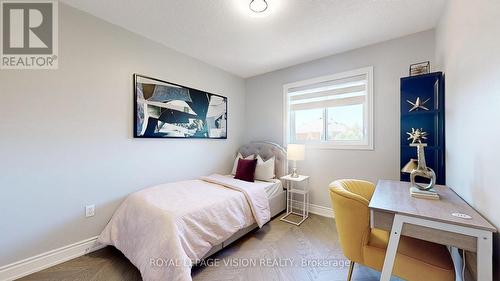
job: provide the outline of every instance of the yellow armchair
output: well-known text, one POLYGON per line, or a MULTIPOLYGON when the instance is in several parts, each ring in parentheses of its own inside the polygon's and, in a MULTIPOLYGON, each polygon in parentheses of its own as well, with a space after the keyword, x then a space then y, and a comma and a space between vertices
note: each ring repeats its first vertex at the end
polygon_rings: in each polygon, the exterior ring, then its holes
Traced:
MULTIPOLYGON (((382 269, 389 238, 389 233, 382 230, 370 228, 370 214, 368 206, 375 189, 375 185, 367 181, 355 180, 339 180, 330 184, 330 195, 335 216, 335 221, 342 250, 345 256, 351 261, 347 280, 350 281, 355 263, 362 264, 378 271, 382 269)), ((408 281, 455 281, 455 273, 450 254, 445 246, 413 238, 402 236, 399 245, 393 270, 393 274, 408 281)))

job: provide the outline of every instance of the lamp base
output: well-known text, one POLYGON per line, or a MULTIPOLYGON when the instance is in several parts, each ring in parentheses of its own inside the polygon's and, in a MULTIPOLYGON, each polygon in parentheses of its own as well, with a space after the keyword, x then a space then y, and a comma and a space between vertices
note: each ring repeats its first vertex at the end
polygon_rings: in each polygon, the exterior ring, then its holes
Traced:
POLYGON ((292 170, 292 173, 290 177, 294 178, 298 178, 299 176, 298 172, 297 174, 297 169, 295 166, 292 170))

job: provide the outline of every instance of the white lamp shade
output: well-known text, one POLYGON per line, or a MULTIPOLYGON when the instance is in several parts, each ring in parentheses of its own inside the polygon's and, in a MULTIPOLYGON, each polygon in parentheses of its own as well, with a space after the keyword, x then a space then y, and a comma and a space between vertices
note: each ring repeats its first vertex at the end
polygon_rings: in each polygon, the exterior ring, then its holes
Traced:
POLYGON ((287 156, 288 160, 298 161, 306 159, 305 158, 305 145, 301 144, 289 144, 287 148, 287 156))

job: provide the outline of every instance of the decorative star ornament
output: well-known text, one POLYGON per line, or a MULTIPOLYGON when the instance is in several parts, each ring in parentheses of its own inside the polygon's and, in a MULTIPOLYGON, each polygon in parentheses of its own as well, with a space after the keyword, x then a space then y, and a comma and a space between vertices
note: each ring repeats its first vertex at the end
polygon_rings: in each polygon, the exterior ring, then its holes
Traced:
POLYGON ((426 110, 428 111, 429 109, 428 108, 424 106, 430 99, 430 98, 422 102, 420 98, 421 97, 417 97, 416 101, 414 102, 412 102, 408 100, 406 101, 413 106, 409 111, 410 112, 414 111, 415 110, 421 109, 426 110))
POLYGON ((426 140, 427 138, 426 136, 428 135, 427 132, 423 131, 423 129, 418 129, 412 128, 412 130, 411 132, 407 132, 405 133, 409 135, 408 140, 411 140, 411 144, 420 143, 422 143, 422 140, 426 140))

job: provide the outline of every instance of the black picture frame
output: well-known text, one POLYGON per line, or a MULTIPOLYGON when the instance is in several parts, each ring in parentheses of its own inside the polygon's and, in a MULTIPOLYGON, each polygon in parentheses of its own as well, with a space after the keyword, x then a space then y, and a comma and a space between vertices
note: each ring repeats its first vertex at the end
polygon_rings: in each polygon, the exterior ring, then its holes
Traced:
POLYGON ((133 108, 134 112, 133 117, 133 138, 176 139, 227 139, 228 131, 227 119, 228 111, 228 98, 224 96, 170 82, 145 75, 133 73, 133 108), (165 88, 176 88, 175 93, 170 94, 181 98, 182 101, 175 99, 177 101, 186 104, 183 111, 167 106, 167 102, 157 101, 152 100, 153 96, 145 100, 144 85, 148 85, 150 90, 153 84, 153 93, 159 84, 165 88), (216 119, 207 116, 211 106, 219 110, 223 109, 221 116, 216 119), (149 107, 158 111, 159 117, 151 117, 149 107), (171 131, 162 128, 158 129, 158 123, 162 126, 166 125, 177 128, 171 131), (204 118, 199 118, 193 117, 199 115, 193 110, 197 110, 204 118), (217 101, 221 103, 212 105, 212 101, 217 101), (168 122, 175 118, 177 122, 168 122), (145 83, 141 80, 150 81, 151 83, 145 83), (141 84, 141 91, 139 94, 139 84, 141 84), (220 133, 215 137, 213 132, 220 133), (190 128, 187 126, 194 126, 195 128, 190 128), (156 121, 156 126, 152 123, 156 121))

